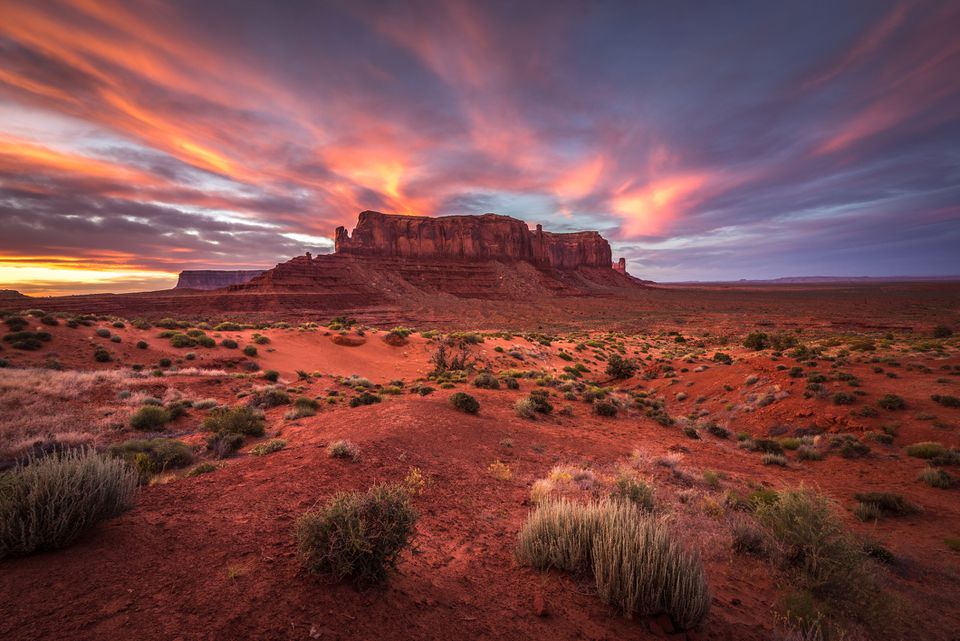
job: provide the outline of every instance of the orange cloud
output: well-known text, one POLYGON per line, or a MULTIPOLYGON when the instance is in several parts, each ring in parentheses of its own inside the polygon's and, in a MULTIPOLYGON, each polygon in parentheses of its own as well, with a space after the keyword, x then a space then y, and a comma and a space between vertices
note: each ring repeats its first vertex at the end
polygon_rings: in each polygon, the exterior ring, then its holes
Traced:
POLYGON ((611 205, 615 213, 625 219, 621 231, 625 237, 631 237, 663 234, 671 223, 702 199, 701 189, 708 181, 707 174, 685 174, 655 180, 636 188, 625 188, 613 197, 611 205))

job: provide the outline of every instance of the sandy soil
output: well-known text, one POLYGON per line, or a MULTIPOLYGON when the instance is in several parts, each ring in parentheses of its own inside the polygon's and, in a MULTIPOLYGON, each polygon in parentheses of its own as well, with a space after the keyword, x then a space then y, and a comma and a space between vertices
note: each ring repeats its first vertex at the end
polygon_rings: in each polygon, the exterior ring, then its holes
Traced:
MULTIPOLYGON (((188 478, 179 470, 142 489, 134 509, 100 525, 68 549, 0 562, 0 639, 518 639, 586 639, 657 638, 656 620, 625 620, 601 605, 588 581, 557 573, 539 573, 518 565, 512 554, 517 533, 530 508, 530 486, 559 462, 589 467, 602 482, 592 493, 599 497, 620 468, 629 468, 655 485, 658 508, 705 558, 713 605, 706 625, 685 635, 693 639, 771 639, 783 634, 777 614, 790 580, 774 564, 730 551, 730 527, 742 514, 723 506, 726 491, 814 486, 837 501, 851 530, 881 542, 898 560, 880 573, 894 612, 882 633, 852 629, 851 637, 953 640, 960 625, 960 554, 949 549, 944 539, 960 536, 960 489, 933 489, 916 480, 926 462, 906 455, 904 446, 923 440, 960 448, 960 410, 934 404, 930 394, 960 394, 960 339, 931 340, 928 328, 958 305, 921 293, 911 306, 883 316, 840 315, 832 321, 800 328, 799 341, 825 350, 815 364, 739 346, 747 330, 792 331, 815 306, 808 301, 798 314, 783 313, 743 321, 760 303, 749 302, 728 321, 692 330, 661 309, 647 331, 621 335, 595 331, 550 337, 492 336, 468 348, 480 367, 560 375, 574 362, 589 369, 582 379, 605 386, 626 403, 637 389, 660 398, 677 425, 662 427, 632 404, 613 418, 599 418, 583 400, 569 400, 552 387, 553 414, 532 420, 518 417, 512 405, 538 386, 533 378, 520 378, 520 390, 480 390, 465 381, 422 397, 408 388, 431 371, 436 341, 416 333, 400 348, 386 344, 383 331, 347 332, 360 346, 335 345, 340 332, 318 327, 206 332, 211 336, 237 340, 241 349, 172 348, 159 329, 116 328, 107 320, 76 328, 43 326, 54 338, 37 352, 1 351, 9 366, 0 370, 0 391, 34 367, 57 361, 64 377, 78 370, 129 371, 134 364, 149 372, 167 357, 165 376, 120 377, 93 384, 76 396, 48 387, 63 408, 108 423, 128 417, 131 407, 123 392, 241 404, 241 396, 267 383, 244 369, 245 360, 276 371, 292 393, 322 400, 317 416, 287 419, 288 405, 267 409, 268 438, 282 436, 288 447, 263 457, 248 454, 256 439, 214 473, 188 478), (386 587, 365 590, 319 581, 300 572, 291 534, 295 519, 339 490, 365 489, 375 482, 401 480, 413 466, 424 472, 427 487, 413 500, 420 515, 417 539, 386 587), (779 437, 817 428, 824 461, 798 461, 791 451, 787 468, 762 464, 760 455, 702 430, 707 419, 754 437, 779 437), (918 515, 861 523, 852 516, 854 492, 895 491, 924 508, 918 515), (362 376, 379 386, 404 381, 400 394, 384 394, 380 404, 351 408, 344 400, 355 394, 340 378, 362 376), (612 382, 604 373, 604 359, 616 342, 644 365, 633 379, 612 382), (864 458, 845 459, 829 448, 830 435, 850 433, 871 447, 864 458), (860 417, 860 410, 888 392, 903 397, 907 409, 860 417), (446 400, 457 389, 474 394, 482 406, 477 417, 456 412, 446 400), (329 458, 325 446, 344 437, 360 446, 358 463, 329 458), (808 376, 826 374, 824 395, 804 398, 808 376), (253 358, 242 354, 255 332, 270 337, 253 358), (885 445, 870 437, 896 422, 894 442, 885 445), (488 469, 497 460, 509 466, 510 479, 496 479, 488 469), (851 405, 834 405, 831 394, 862 392, 851 405), (103 345, 114 357, 110 363, 93 362, 94 345, 103 345), (98 326, 120 336, 120 344, 95 335, 98 326), (684 435, 683 425, 700 425, 699 441, 684 435), (704 471, 723 473, 717 487, 703 480, 704 471), (731 366, 712 361, 717 350, 734 357, 731 366), (849 351, 866 337, 873 341, 873 351, 849 351), (856 378, 857 386, 836 378, 837 371, 856 378), (790 377, 794 366, 803 367, 804 378, 790 377)), ((207 460, 200 423, 207 411, 193 409, 170 425, 170 433, 196 448, 198 461, 207 460)), ((102 445, 143 436, 122 425, 89 429, 89 441, 102 445)), ((23 405, 10 391, 0 397, 0 430, 14 431, 23 405)), ((727 314, 711 308, 711 319, 727 314)))

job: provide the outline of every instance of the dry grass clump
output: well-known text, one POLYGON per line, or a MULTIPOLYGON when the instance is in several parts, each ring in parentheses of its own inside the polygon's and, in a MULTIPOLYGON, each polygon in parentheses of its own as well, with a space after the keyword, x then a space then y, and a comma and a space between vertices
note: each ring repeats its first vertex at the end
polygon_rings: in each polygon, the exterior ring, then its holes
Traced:
POLYGON ((417 515, 410 503, 410 490, 405 484, 391 485, 379 484, 364 492, 338 493, 323 507, 304 514, 297 523, 295 536, 298 549, 305 569, 313 574, 330 574, 337 580, 350 579, 361 586, 383 582, 391 569, 395 568, 400 555, 414 535, 417 515))
POLYGON ((360 461, 360 448, 349 440, 338 440, 333 442, 328 446, 327 450, 330 457, 335 458, 349 460, 355 462, 360 461))
POLYGON ((85 449, 58 453, 39 460, 32 459, 20 464, 11 471, 0 476, 0 557, 28 554, 38 550, 63 548, 72 543, 78 536, 101 520, 115 516, 132 506, 139 480, 137 473, 122 461, 85 449))
POLYGON ((265 420, 262 412, 248 407, 217 407, 212 410, 203 422, 204 429, 218 434, 235 434, 258 437, 263 436, 265 429, 265 420))
POLYGON ((593 572, 599 597, 628 617, 666 612, 680 628, 694 627, 704 620, 709 610, 710 598, 702 562, 698 553, 683 548, 662 519, 640 511, 628 501, 605 501, 583 504, 561 499, 544 502, 530 514, 520 533, 516 553, 519 562, 540 569, 555 568, 573 572, 593 572))
POLYGON ((114 371, 98 372, 0 368, 0 459, 12 459, 28 453, 37 441, 90 443, 98 435, 109 430, 114 422, 122 424, 126 422, 125 418, 105 417, 101 407, 88 403, 74 403, 68 402, 89 397, 97 390, 111 391, 117 385, 128 382, 133 378, 130 372, 114 371))
POLYGON ((940 442, 920 442, 909 445, 905 448, 905 452, 910 456, 925 459, 932 459, 947 453, 947 450, 940 442))
POLYGON ((957 481, 948 473, 942 469, 930 467, 923 470, 918 476, 919 480, 931 487, 942 489, 948 489, 957 481))
POLYGON ((279 451, 285 448, 287 443, 285 439, 271 439, 271 440, 261 443, 251 448, 250 453, 256 456, 262 456, 279 451))

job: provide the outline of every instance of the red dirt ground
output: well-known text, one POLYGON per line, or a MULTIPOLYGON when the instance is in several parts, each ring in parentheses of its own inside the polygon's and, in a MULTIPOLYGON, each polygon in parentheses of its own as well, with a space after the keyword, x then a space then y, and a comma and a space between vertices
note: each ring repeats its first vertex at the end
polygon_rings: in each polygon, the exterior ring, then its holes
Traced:
MULTIPOLYGON (((881 572, 893 612, 883 632, 864 633, 867 638, 954 640, 960 627, 960 555, 946 547, 945 538, 960 536, 960 489, 933 489, 915 480, 926 462, 906 455, 903 446, 923 440, 960 448, 960 411, 935 404, 929 395, 960 393, 960 340, 930 340, 929 328, 940 321, 957 324, 958 298, 921 291, 885 317, 860 315, 857 300, 826 297, 838 305, 823 311, 833 324, 805 325, 799 339, 833 356, 869 334, 877 350, 851 353, 840 369, 821 359, 805 373, 843 371, 859 378, 859 388, 831 379, 828 391, 865 392, 851 406, 835 406, 828 398, 804 398, 805 379, 787 375, 797 360, 744 349, 738 344, 773 300, 738 291, 734 301, 719 291, 700 290, 709 326, 674 323, 678 310, 666 306, 645 318, 602 318, 606 303, 584 325, 642 323, 649 330, 620 337, 598 332, 556 338, 549 347, 521 337, 489 337, 470 351, 494 372, 514 369, 563 374, 562 350, 592 370, 585 379, 626 392, 638 389, 663 398, 670 415, 679 418, 700 410, 732 431, 757 436, 815 426, 828 435, 843 432, 862 437, 872 450, 862 459, 846 459, 829 450, 823 461, 791 461, 786 469, 762 464, 759 455, 701 430, 702 440, 690 440, 678 426, 662 427, 634 407, 613 418, 596 417, 588 404, 553 391, 554 414, 534 420, 519 418, 512 405, 537 386, 532 378, 520 378, 521 390, 479 390, 464 382, 424 397, 404 392, 370 406, 324 405, 315 417, 284 419, 289 405, 267 410, 268 435, 286 438, 287 448, 260 458, 247 453, 254 440, 215 472, 197 477, 169 474, 141 490, 134 509, 95 528, 69 549, 0 561, 0 639, 585 639, 656 638, 651 621, 622 619, 599 602, 589 581, 519 566, 512 555, 517 533, 530 508, 530 485, 559 463, 587 466, 606 479, 628 464, 655 485, 657 502, 688 544, 702 550, 712 597, 711 615, 689 639, 768 640, 782 634, 777 615, 789 579, 769 562, 731 552, 729 527, 741 515, 722 506, 725 490, 813 485, 838 502, 850 529, 881 542, 897 556, 897 565, 881 572), (417 539, 386 587, 360 591, 302 574, 290 534, 297 516, 334 493, 402 479, 413 466, 422 470, 428 485, 413 501, 420 515, 417 539), (657 378, 610 382, 594 349, 575 350, 583 340, 624 341, 628 356, 650 355, 657 378), (922 514, 864 524, 853 518, 854 492, 894 491, 923 507, 922 514), (904 397, 908 409, 862 418, 853 413, 888 392, 904 397), (325 445, 344 437, 359 445, 362 459, 355 463, 329 458, 325 445), (466 390, 481 401, 479 416, 460 414, 446 403, 451 391, 466 390), (865 438, 893 420, 900 426, 890 446, 865 438), (494 479, 487 467, 498 460, 510 467, 512 478, 494 479), (701 480, 706 470, 725 473, 718 489, 701 480), (716 350, 735 357, 733 366, 711 362, 716 350), (765 407, 755 401, 769 392, 779 398, 765 407), (688 341, 679 344, 666 330, 682 330, 688 341), (657 461, 673 455, 678 474, 657 461), (676 377, 663 378, 664 364, 672 364, 676 377), (537 616, 535 601, 544 603, 545 616, 537 616), (516 347, 524 361, 506 354, 516 347)), ((243 359, 277 371, 295 394, 325 399, 332 388, 351 394, 337 379, 355 373, 383 386, 398 378, 408 385, 429 372, 435 344, 415 333, 402 348, 386 345, 382 332, 367 331, 363 346, 336 346, 323 328, 257 329, 272 340, 251 360, 235 349, 173 349, 157 330, 114 329, 104 321, 92 327, 46 327, 55 337, 41 352, 0 352, 12 367, 0 370, 2 380, 54 358, 67 370, 153 366, 165 356, 181 367, 220 368, 240 375, 243 359), (105 345, 116 357, 112 363, 94 364, 92 343, 105 345), (119 345, 93 335, 99 325, 123 337, 119 345), (134 347, 141 338, 151 344, 147 351, 134 347), (298 369, 314 375, 298 381, 298 369)), ((122 407, 116 392, 142 389, 158 396, 171 387, 192 399, 213 398, 229 404, 264 380, 228 375, 168 374, 103 384, 88 395, 61 401, 107 413, 122 407)), ((763 315, 763 331, 791 330, 817 311, 810 294, 794 294, 803 303, 796 314, 763 315)), ((200 423, 206 412, 192 409, 170 429, 202 454, 200 423)), ((99 444, 142 436, 125 429, 93 434, 99 444)), ((248 345, 255 330, 207 333, 248 345)), ((699 313, 688 306, 682 314, 690 322, 699 313)))

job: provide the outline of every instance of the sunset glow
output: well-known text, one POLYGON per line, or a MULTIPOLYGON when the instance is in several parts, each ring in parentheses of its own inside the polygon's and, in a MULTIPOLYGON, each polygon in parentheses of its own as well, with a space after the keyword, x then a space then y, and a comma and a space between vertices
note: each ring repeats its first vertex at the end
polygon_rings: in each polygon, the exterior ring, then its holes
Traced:
POLYGON ((9 0, 0 9, 0 287, 31 293, 122 291, 171 286, 180 269, 264 268, 304 252, 329 252, 336 225, 352 226, 360 209, 431 215, 497 212, 560 231, 596 229, 609 238, 634 275, 657 280, 744 278, 808 275, 811 256, 818 257, 816 270, 834 275, 960 274, 960 155, 960 4, 880 1, 854 8, 767 5, 742 11, 705 2, 694 10, 669 3, 552 3, 550 9, 460 1, 407 6, 360 2, 307 3, 297 7, 258 3, 122 2, 115 0, 9 0))

